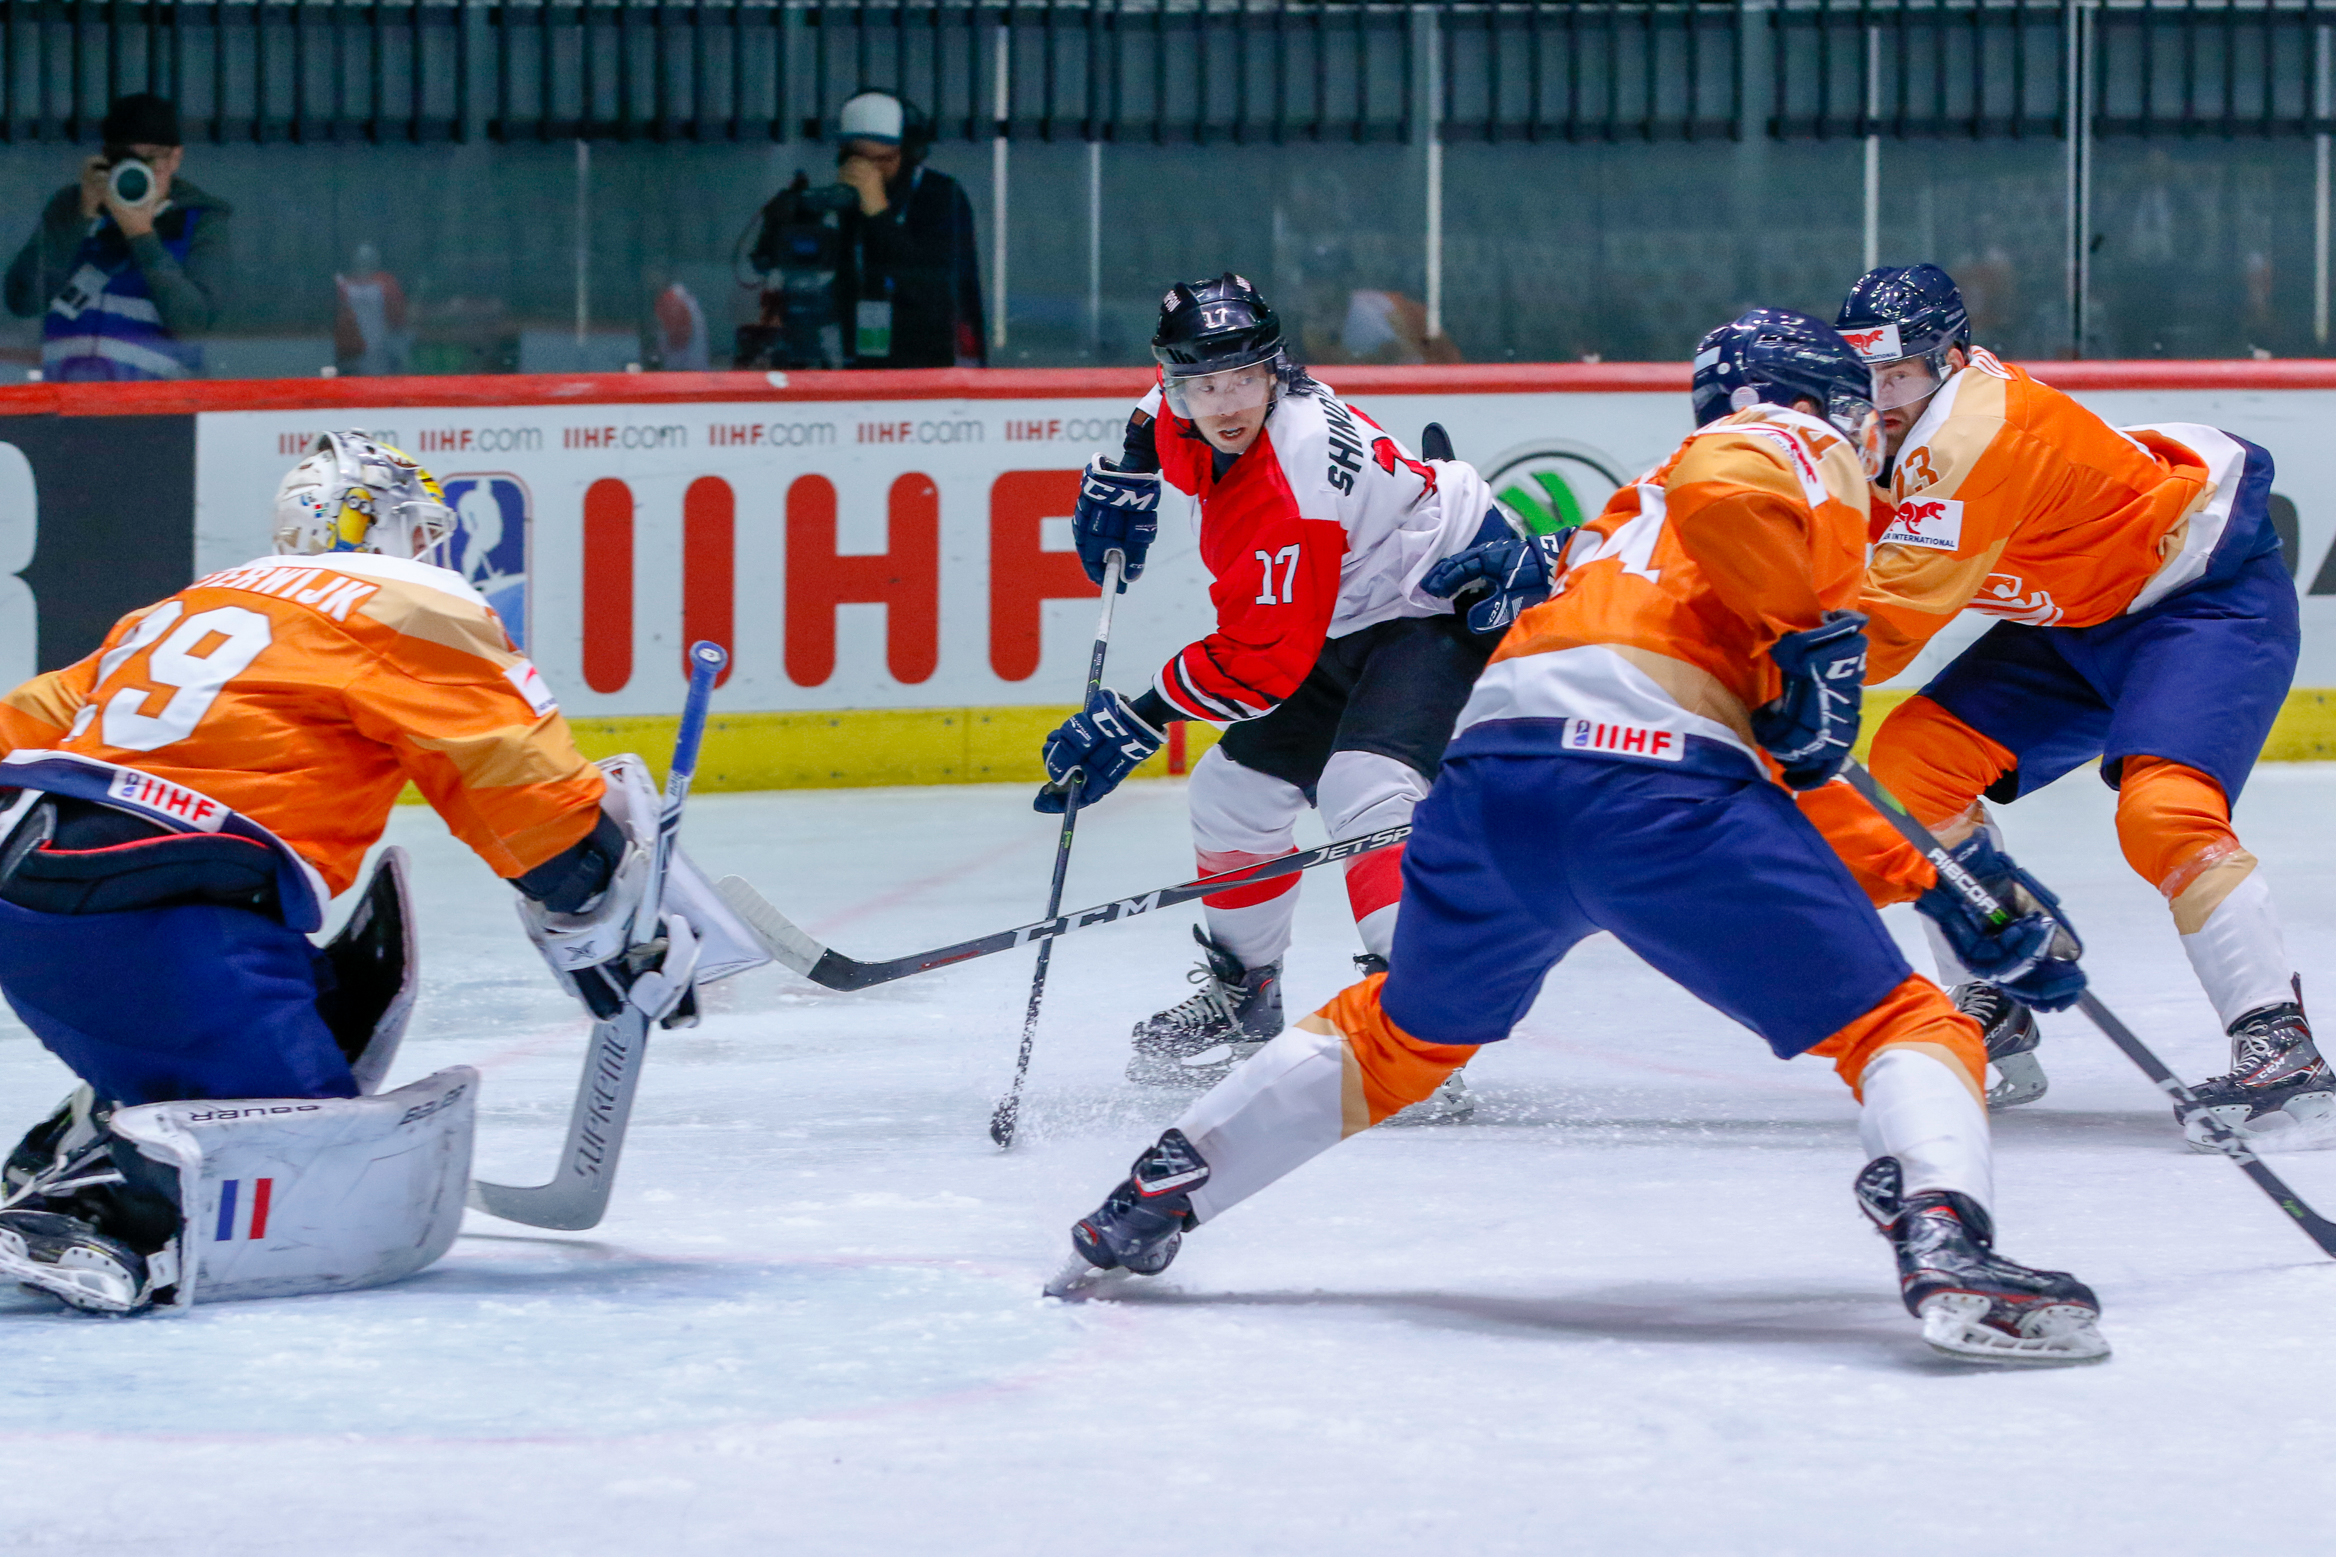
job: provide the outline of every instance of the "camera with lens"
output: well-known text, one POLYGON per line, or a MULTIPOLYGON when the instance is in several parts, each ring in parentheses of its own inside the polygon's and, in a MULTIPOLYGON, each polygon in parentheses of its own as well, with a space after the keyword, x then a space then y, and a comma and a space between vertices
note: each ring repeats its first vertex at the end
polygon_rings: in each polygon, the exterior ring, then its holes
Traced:
POLYGON ((118 204, 128 207, 141 207, 153 202, 159 182, 152 167, 144 160, 130 153, 109 156, 107 187, 110 198, 118 204))
POLYGON ((761 321, 737 329, 736 362, 740 368, 815 368, 836 366, 842 361, 841 334, 834 307, 833 279, 841 258, 840 213, 857 207, 858 192, 843 183, 813 186, 807 174, 798 170, 792 181, 765 205, 751 228, 752 246, 743 256, 755 279, 740 278, 743 285, 762 288, 761 321))

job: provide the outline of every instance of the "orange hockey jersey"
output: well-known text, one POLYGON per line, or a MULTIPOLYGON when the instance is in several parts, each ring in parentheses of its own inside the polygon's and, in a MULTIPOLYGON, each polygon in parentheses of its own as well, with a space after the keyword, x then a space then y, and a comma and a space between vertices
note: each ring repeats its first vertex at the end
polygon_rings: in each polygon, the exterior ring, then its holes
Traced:
MULTIPOLYGON (((1601 515, 1570 538, 1553 597, 1521 614, 1489 664, 1459 720, 1455 740, 1473 752, 1511 749, 1496 727, 1506 720, 1520 754, 1547 751, 1554 732, 1560 751, 1745 776, 1773 772, 1752 736, 1748 711, 1780 695, 1782 679, 1767 651, 1782 634, 1817 626, 1827 611, 1850 608, 1865 583, 1870 491, 1855 449, 1837 430, 1815 417, 1764 405, 1733 414, 1692 435, 1655 471, 1617 492, 1601 515)), ((1801 803, 1877 903, 1910 899, 1935 882, 1935 872, 1843 782, 1803 794, 1801 803)))
POLYGON ((332 894, 348 889, 408 778, 496 873, 510 878, 533 868, 582 838, 595 824, 603 777, 578 751, 549 691, 482 598, 452 570, 372 554, 338 553, 309 557, 272 557, 204 577, 168 599, 123 617, 89 658, 26 682, 0 700, 0 748, 18 771, 43 748, 136 770, 205 795, 269 830, 320 875, 332 894))
MULTIPOLYGON (((1860 608, 1870 617, 1868 681, 1884 680, 1904 669, 1928 639, 1965 607, 2034 626, 2097 626, 2132 608, 2164 570, 2184 563, 2191 519, 2214 495, 2219 474, 2192 444, 2151 428, 2115 429, 2069 397, 1976 350, 1968 368, 1951 376, 1908 432, 1889 478, 1888 495, 1896 507, 1878 541, 1860 608)), ((2207 429, 2196 429, 2213 445, 2229 443, 2207 429)))

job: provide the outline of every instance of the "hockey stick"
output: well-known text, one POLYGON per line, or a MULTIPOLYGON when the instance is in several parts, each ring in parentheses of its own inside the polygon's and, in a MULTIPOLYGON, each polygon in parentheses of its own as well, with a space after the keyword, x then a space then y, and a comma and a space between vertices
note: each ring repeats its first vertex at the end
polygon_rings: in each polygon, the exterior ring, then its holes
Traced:
MULTIPOLYGON (((629 1001, 613 1016, 596 1023, 558 1168, 550 1182, 534 1186, 501 1185, 473 1179, 468 1200, 471 1206, 507 1220, 556 1230, 581 1230, 596 1226, 608 1204, 653 1021, 641 1008, 629 1001)), ((714 683, 728 659, 723 648, 703 640, 691 646, 689 685, 666 789, 659 811, 650 872, 632 924, 633 956, 658 940, 663 891, 687 795, 693 778, 714 683)))
MULTIPOLYGON (((1021 1098, 1031 1060, 1053 945, 1052 936, 1041 940, 1037 954, 1016 1065, 1008 1093, 995 1108, 989 1127, 990 1137, 1002 1150, 1011 1148, 1015 1135, 1021 1098)), ((1058 837, 1046 913, 1050 921, 1059 914, 1077 818, 1083 796, 1084 774, 1074 767, 1063 784, 1051 786, 1063 792, 1065 799, 1062 826, 1058 837)), ((1100 617, 1093 645, 1082 708, 1091 703, 1100 688, 1108 647, 1112 619, 1124 566, 1123 554, 1116 549, 1107 551, 1100 617)))
POLYGON ((1205 877, 930 950, 883 961, 862 962, 835 951, 799 928, 740 876, 721 878, 715 890, 749 927, 775 961, 824 988, 849 993, 1023 946, 1030 942, 1179 905, 1236 887, 1284 876, 1403 843, 1412 831, 1408 823, 1284 856, 1258 865, 1205 877))
MULTIPOLYGON (((1852 760, 1842 771, 1850 783, 1899 834, 1931 863, 1941 879, 1992 926, 2007 924, 2013 916, 1977 879, 1964 869, 1923 825, 1860 764, 1852 760)), ((2336 1224, 2316 1214, 2224 1124, 2211 1113, 2197 1114, 2209 1144, 2228 1157, 2326 1253, 2336 1258, 2336 1224)), ((2079 999, 2079 1008, 2156 1086, 2179 1105, 2196 1105, 2197 1098, 2089 988, 2079 999)))

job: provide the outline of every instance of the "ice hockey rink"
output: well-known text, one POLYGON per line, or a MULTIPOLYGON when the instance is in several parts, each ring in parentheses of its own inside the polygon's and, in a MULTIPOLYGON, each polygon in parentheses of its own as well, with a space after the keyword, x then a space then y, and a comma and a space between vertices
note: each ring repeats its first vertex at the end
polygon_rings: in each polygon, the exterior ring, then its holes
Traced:
MULTIPOLYGON (((951 1553, 1847 1553, 1988 1545, 2061 1553, 2157 1553, 2232 1543, 2257 1556, 2330 1550, 2336 1270, 2226 1161, 2189 1153, 2141 1075, 2074 1015, 2046 1018, 2050 1096, 1998 1120, 2001 1243, 2015 1259, 2071 1269, 2098 1287, 2115 1358, 2096 1368, 1982 1372, 1929 1354, 1848 1191, 1860 1162, 1851 1099, 1821 1062, 1786 1063, 1599 936, 1560 968, 1524 1028, 1473 1066, 1473 1122, 1371 1131, 1197 1233, 1167 1276, 1079 1306, 1039 1298, 1068 1233, 1184 1101, 1120 1079, 1129 1024, 1186 993, 1191 909, 1082 932, 1059 943, 1021 1144, 1001 1155, 984 1126, 1010 1071, 1031 967, 1027 951, 848 996, 766 969, 714 991, 703 1026, 655 1038, 609 1218, 587 1234, 546 1234, 476 1214, 443 1263, 393 1288, 106 1321, 25 1294, 0 1298, 6 1335, 0 1525, 9 1552, 311 1554, 951 1553)), ((742 873, 813 933, 860 957, 897 954, 1038 916, 1054 833, 1020 786, 699 796, 684 840, 709 873, 742 873)), ((535 961, 502 887, 421 808, 401 808, 389 835, 416 859, 425 991, 394 1080, 465 1062, 484 1072, 477 1169, 528 1183, 548 1174, 575 1086, 586 1024, 535 961)), ((2187 1076, 2219 1068, 2224 1046, 2156 897, 2118 858, 2107 791, 2088 770, 2003 813, 2015 852, 2061 890, 2088 944, 2095 989, 2187 1076)), ((2263 767, 2237 816, 2271 879, 2308 981, 2336 947, 2336 767, 2263 767)), ((1178 784, 1130 785, 1083 821, 1068 901, 1084 905, 1190 873, 1178 784)), ((1294 1016, 1345 982, 1353 936, 1335 880, 1310 880, 1287 984, 1294 1016)), ((12 1019, 0 1032, 0 1126, 11 1140, 64 1092, 68 1076, 12 1019)), ((2336 1211, 2336 1151, 2277 1161, 2322 1211, 2336 1211)))

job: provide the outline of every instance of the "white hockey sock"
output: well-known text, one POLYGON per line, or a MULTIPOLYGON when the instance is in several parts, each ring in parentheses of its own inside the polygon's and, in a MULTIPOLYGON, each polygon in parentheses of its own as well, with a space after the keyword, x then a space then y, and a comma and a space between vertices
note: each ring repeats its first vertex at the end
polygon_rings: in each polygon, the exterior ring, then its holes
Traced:
POLYGON ((1859 1135, 1868 1159, 1888 1155, 1900 1161, 1905 1193, 1944 1189, 1964 1193, 1988 1209, 1992 1202, 1991 1138, 1985 1108, 1956 1070, 1932 1054, 1908 1045, 1887 1045, 1865 1066, 1861 1079, 1863 1102, 1859 1135))
POLYGON ((1279 961, 1289 947, 1298 894, 1294 887, 1262 903, 1230 909, 1203 905, 1209 936, 1251 970, 1279 961))
POLYGON ((1358 934, 1365 949, 1383 958, 1390 955, 1399 904, 1390 904, 1366 915, 1357 921, 1358 934))
POLYGON ((2241 1017, 2264 1006, 2294 999, 2292 969, 2267 885, 2249 856, 2243 856, 2246 871, 2235 885, 2223 886, 2210 871, 2172 902, 2183 949, 2226 1030, 2241 1017), (2220 886, 2223 894, 2199 923, 2194 917, 2194 892, 2220 886))
POLYGON ((1936 923, 1927 916, 1921 916, 1922 927, 1936 964, 1938 981, 1941 987, 1950 991, 1964 983, 1972 982, 1976 977, 1960 962, 1947 939, 1936 923))
POLYGON ((1294 1025, 1272 1040, 1186 1111, 1176 1123, 1210 1167, 1210 1179, 1190 1197, 1204 1223, 1366 1126, 1361 1111, 1359 1076, 1350 1089, 1348 1071, 1352 1063, 1341 1035, 1294 1025), (1348 1092, 1354 1093, 1356 1117, 1349 1119, 1348 1092))

